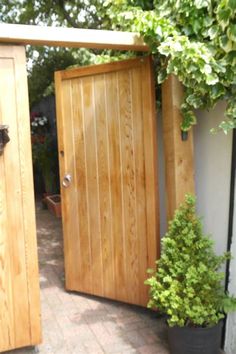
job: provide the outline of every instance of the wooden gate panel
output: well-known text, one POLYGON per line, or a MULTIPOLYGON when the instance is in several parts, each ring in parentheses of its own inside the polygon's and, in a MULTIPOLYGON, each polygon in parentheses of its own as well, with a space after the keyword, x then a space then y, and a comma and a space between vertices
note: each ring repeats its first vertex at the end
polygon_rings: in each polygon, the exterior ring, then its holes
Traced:
POLYGON ((72 177, 72 183, 67 189, 62 188, 63 216, 65 248, 66 287, 71 290, 75 290, 135 304, 146 305, 148 297, 144 281, 147 277, 146 268, 153 266, 158 254, 159 233, 158 233, 157 186, 156 182, 155 119, 153 88, 151 81, 151 67, 150 58, 135 60, 65 71, 56 73, 57 106, 61 180, 68 172, 72 177))
POLYGON ((36 344, 40 342, 39 293, 39 283, 37 257, 34 207, 31 152, 27 85, 26 66, 24 48, 20 47, 6 47, 0 47, 0 101, 0 124, 5 124, 9 126, 9 133, 10 141, 6 146, 3 154, 0 158, 0 238, 0 351, 36 344))

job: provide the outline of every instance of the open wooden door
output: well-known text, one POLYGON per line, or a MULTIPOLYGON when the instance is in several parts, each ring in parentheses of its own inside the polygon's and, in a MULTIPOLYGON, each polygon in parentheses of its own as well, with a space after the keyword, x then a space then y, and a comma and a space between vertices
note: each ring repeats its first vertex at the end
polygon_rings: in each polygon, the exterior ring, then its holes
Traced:
POLYGON ((0 146, 2 141, 1 129, 3 125, 7 125, 10 140, 6 145, 0 157, 0 352, 16 348, 38 344, 41 339, 39 299, 39 284, 36 242, 35 211, 34 205, 31 150, 27 78, 26 71, 25 47, 7 46, 0 46, 0 146))
POLYGON ((155 261, 159 254, 159 245, 156 168, 157 162, 154 87, 152 77, 152 66, 150 57, 62 71, 55 74, 60 167, 63 220, 66 289, 100 296, 134 304, 147 306, 148 290, 144 283, 147 268, 154 267, 155 261))

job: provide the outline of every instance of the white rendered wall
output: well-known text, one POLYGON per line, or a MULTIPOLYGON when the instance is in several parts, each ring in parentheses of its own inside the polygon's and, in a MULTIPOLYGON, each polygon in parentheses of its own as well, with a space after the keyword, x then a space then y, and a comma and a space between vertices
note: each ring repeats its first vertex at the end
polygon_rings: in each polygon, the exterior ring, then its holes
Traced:
POLYGON ((217 126, 223 120, 225 107, 224 103, 220 103, 214 109, 209 112, 198 112, 198 123, 194 129, 195 170, 195 177, 197 200, 197 206, 198 214, 203 217, 204 230, 207 234, 211 234, 215 242, 215 249, 217 254, 221 254, 226 250, 228 233, 229 202, 230 190, 231 163, 232 143, 232 132, 227 135, 221 132, 215 135, 210 134, 210 129, 217 126))
MULTIPOLYGON (((194 130, 195 165, 196 171, 195 178, 197 198, 198 196, 197 207, 199 215, 203 216, 204 231, 211 235, 215 242, 215 249, 217 254, 222 254, 227 248, 229 213, 230 183, 231 172, 232 138, 232 132, 227 135, 220 133, 216 135, 210 135, 209 130, 217 125, 223 118, 225 105, 220 102, 215 109, 209 112, 198 112, 199 121, 194 130)), ((236 354, 236 315, 235 313, 228 316, 226 331, 226 339, 225 352, 228 354, 236 354)), ((232 247, 232 252, 234 259, 231 263, 231 271, 229 291, 236 296, 236 213, 235 212, 234 221, 234 239, 232 247)))
MULTIPOLYGON (((199 118, 198 123, 194 130, 195 160, 196 175, 195 179, 196 187, 196 191, 198 199, 197 205, 198 213, 203 217, 203 221, 205 232, 211 234, 215 242, 215 247, 217 254, 222 254, 227 248, 229 208, 231 167, 232 141, 232 132, 227 135, 220 133, 216 135, 210 135, 209 130, 217 125, 223 118, 225 105, 220 102, 215 109, 209 112, 199 112, 198 116, 199 118)), ((228 315, 226 330, 225 350, 226 354, 236 354, 236 313, 228 315)), ((236 208, 234 214, 233 242, 231 251, 234 258, 231 262, 230 269, 230 278, 229 291, 236 296, 236 208)), ((235 207, 236 205, 236 196, 235 198, 235 207)))

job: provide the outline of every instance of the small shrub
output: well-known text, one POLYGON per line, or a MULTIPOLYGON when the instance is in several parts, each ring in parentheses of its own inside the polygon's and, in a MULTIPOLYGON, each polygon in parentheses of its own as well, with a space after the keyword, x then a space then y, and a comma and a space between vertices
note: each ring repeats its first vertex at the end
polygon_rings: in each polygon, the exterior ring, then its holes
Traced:
POLYGON ((195 326, 206 327, 216 325, 219 320, 223 318, 225 312, 236 309, 236 300, 225 293, 222 281, 225 273, 219 272, 219 268, 230 256, 227 252, 222 256, 215 255, 213 248, 213 241, 208 237, 203 234, 201 220, 196 216, 195 207, 196 200, 193 196, 187 195, 185 201, 175 213, 174 219, 170 222, 168 231, 162 241, 162 254, 160 260, 156 261, 157 266, 156 270, 148 270, 152 275, 145 283, 150 286, 150 300, 147 307, 155 308, 168 315, 168 323, 171 327, 175 325, 182 326, 195 326))

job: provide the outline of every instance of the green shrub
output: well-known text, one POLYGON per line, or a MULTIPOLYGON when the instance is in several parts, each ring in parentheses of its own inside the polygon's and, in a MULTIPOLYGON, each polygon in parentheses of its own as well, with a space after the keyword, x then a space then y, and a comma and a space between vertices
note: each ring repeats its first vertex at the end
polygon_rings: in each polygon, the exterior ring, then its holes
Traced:
POLYGON ((209 237, 204 236, 200 219, 196 216, 195 209, 196 199, 192 196, 187 194, 185 202, 175 213, 174 219, 169 224, 169 229, 162 241, 162 254, 160 260, 156 262, 157 268, 155 271, 149 270, 152 275, 145 283, 150 286, 150 300, 147 307, 155 308, 168 315, 168 323, 171 327, 175 325, 182 326, 196 326, 207 327, 215 324, 224 317, 224 313, 231 310, 236 309, 236 300, 225 293, 222 281, 224 277, 224 273, 218 271, 220 266, 231 256, 227 253, 222 256, 215 255, 213 248, 213 242, 209 237))

